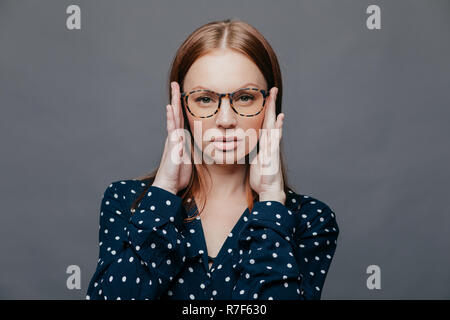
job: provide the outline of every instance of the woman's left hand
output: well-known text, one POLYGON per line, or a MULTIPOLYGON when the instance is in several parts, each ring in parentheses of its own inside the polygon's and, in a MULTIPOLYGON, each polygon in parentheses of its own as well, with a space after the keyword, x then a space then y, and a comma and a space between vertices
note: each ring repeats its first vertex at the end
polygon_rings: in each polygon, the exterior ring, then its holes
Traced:
POLYGON ((282 131, 284 116, 283 112, 276 116, 276 96, 279 88, 273 87, 270 92, 269 100, 266 109, 262 128, 259 141, 259 152, 251 162, 250 167, 250 185, 253 190, 259 194, 259 201, 278 201, 284 204, 286 196, 284 190, 284 184, 280 162, 280 143, 282 135, 282 131))

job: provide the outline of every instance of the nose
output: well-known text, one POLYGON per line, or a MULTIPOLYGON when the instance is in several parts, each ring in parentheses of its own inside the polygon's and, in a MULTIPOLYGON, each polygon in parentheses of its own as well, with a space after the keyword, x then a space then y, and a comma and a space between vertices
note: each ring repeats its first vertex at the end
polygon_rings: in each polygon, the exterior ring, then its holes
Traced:
POLYGON ((222 97, 222 98, 219 111, 216 118, 216 124, 219 128, 219 126, 226 128, 229 128, 235 126, 237 122, 236 118, 236 114, 233 110, 230 104, 230 100, 227 94, 227 96, 222 97))

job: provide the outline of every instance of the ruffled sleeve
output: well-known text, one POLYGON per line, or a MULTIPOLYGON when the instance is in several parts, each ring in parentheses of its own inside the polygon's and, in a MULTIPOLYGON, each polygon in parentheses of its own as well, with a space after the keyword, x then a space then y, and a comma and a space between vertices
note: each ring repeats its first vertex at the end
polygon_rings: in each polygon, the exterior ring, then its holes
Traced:
POLYGON ((232 299, 293 300, 320 299, 320 292, 334 251, 337 234, 337 225, 334 218, 330 215, 331 211, 323 210, 323 214, 315 218, 304 231, 300 226, 302 211, 293 211, 280 202, 276 201, 260 201, 255 204, 245 227, 239 235, 239 253, 235 258, 233 267, 238 276, 238 280, 233 290, 232 299), (317 278, 305 277, 311 273, 315 273, 317 278))
POLYGON ((151 186, 133 214, 128 210, 122 207, 120 187, 120 183, 113 183, 105 190, 101 205, 99 239, 100 252, 96 270, 90 282, 86 295, 86 299, 143 299, 158 299, 167 289, 173 278, 181 269, 186 258, 186 244, 184 236, 181 232, 183 215, 182 199, 170 192, 158 187, 151 186))
POLYGON ((297 231, 295 236, 296 248, 296 253, 299 260, 299 266, 302 278, 301 287, 301 293, 304 300, 317 300, 321 298, 322 289, 334 255, 337 245, 337 240, 339 233, 339 229, 334 212, 332 211, 330 207, 319 201, 312 201, 305 206, 305 210, 301 210, 299 214, 303 222, 297 231))

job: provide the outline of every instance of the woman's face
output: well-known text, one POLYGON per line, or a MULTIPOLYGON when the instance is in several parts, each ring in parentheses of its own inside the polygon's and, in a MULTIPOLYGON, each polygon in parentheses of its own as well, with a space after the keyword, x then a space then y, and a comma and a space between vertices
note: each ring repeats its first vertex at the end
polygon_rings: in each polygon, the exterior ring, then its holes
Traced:
MULTIPOLYGON (((219 111, 210 118, 196 118, 184 107, 197 148, 201 146, 205 156, 202 162, 206 160, 210 163, 222 164, 239 163, 243 163, 244 158, 256 145, 264 118, 265 108, 258 114, 250 117, 242 116, 234 112, 227 97, 223 97, 221 103, 219 111), (225 142, 218 142, 219 137, 237 137, 239 141, 225 142), (249 138, 245 139, 246 134, 249 138)), ((252 87, 268 91, 267 83, 263 75, 255 63, 244 55, 233 50, 227 49, 217 49, 198 58, 189 69, 182 84, 183 91, 187 93, 193 90, 206 89, 221 93, 230 93, 242 88, 252 87)))

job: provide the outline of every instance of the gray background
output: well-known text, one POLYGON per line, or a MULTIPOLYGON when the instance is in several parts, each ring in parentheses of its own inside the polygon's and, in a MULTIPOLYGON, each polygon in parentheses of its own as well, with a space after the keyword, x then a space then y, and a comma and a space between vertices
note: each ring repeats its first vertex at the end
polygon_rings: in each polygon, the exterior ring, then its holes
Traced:
POLYGON ((450 299, 449 181, 450 92, 450 1, 444 1, 191 1, 0 1, 0 138, 1 144, 0 299, 83 299, 98 258, 98 219, 102 193, 111 181, 136 177, 150 171, 159 163, 165 136, 165 109, 169 65, 178 46, 197 27, 212 20, 236 18, 249 22, 261 31, 275 49, 281 64, 284 83, 283 110, 286 114, 284 140, 289 177, 297 192, 315 197, 325 202, 335 211, 341 232, 336 253, 323 289, 322 299, 450 299), (82 30, 66 30, 66 7, 71 4, 80 4, 82 30), (366 7, 371 4, 380 4, 382 29, 371 31, 366 28, 366 7), (66 267, 73 264, 81 266, 82 290, 67 290, 66 285, 66 267), (373 263, 381 267, 381 290, 368 290, 366 268, 373 263))

